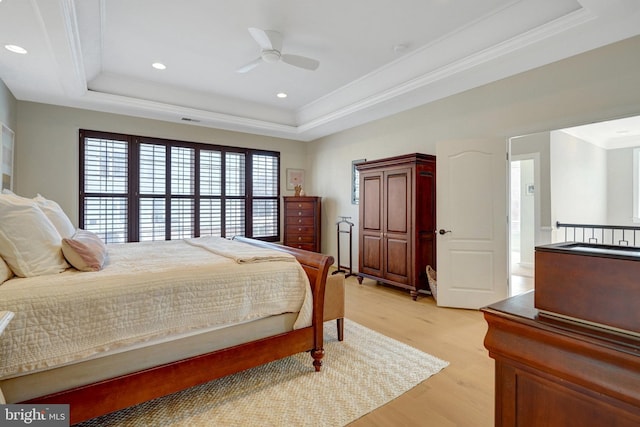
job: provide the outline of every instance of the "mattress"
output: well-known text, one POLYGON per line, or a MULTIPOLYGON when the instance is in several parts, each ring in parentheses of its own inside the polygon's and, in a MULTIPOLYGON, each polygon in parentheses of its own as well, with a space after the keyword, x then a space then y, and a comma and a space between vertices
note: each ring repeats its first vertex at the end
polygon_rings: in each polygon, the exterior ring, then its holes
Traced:
POLYGON ((158 343, 150 343, 142 347, 81 361, 75 363, 1 380, 0 387, 8 403, 15 403, 120 376, 191 357, 291 331, 297 315, 296 313, 287 313, 281 315, 268 317, 250 322, 183 337, 176 337, 172 340, 158 343))
POLYGON ((252 247, 250 256, 239 258, 225 253, 237 245, 252 246, 239 242, 219 242, 220 238, 118 244, 108 246, 109 258, 103 270, 96 272, 81 272, 71 269, 59 274, 28 278, 13 278, 0 286, 2 309, 14 312, 15 316, 0 339, 0 380, 92 359, 183 337, 285 313, 297 313, 294 329, 311 325, 312 309, 311 289, 306 274, 295 258, 264 249, 264 257, 254 252, 261 248, 252 247), (224 250, 220 252, 219 243, 223 244, 224 250))

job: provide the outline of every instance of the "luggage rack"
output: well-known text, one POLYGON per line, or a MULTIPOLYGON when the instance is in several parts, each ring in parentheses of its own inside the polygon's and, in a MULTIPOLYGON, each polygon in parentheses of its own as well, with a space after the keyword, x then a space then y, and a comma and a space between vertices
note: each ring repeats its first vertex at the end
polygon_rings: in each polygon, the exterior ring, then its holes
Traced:
POLYGON ((345 278, 355 275, 352 271, 352 235, 354 223, 350 222, 351 217, 344 216, 340 216, 337 218, 341 219, 336 223, 337 229, 337 263, 338 269, 332 272, 332 274, 345 273, 345 278), (349 251, 348 253, 349 265, 344 267, 341 263, 341 249, 340 251, 341 243, 341 234, 348 234, 348 245, 349 251), (342 224, 346 224, 347 228, 342 224))

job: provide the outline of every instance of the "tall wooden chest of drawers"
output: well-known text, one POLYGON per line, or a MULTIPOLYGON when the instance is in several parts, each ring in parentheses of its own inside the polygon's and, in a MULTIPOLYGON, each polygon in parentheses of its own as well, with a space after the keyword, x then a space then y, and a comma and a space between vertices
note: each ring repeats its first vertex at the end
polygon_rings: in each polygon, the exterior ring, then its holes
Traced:
POLYGON ((321 197, 303 196, 305 197, 284 197, 284 245, 316 252, 321 252, 321 223, 320 219, 321 205, 321 197))

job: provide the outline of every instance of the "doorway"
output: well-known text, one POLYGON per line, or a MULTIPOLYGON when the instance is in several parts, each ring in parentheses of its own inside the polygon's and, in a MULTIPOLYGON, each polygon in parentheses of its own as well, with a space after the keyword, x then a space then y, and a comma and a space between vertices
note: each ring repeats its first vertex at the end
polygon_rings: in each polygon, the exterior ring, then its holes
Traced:
POLYGON ((534 289, 534 250, 537 240, 536 232, 539 219, 537 211, 536 190, 540 187, 536 184, 539 179, 538 164, 539 158, 534 152, 526 155, 513 156, 510 163, 510 254, 510 296, 516 295, 534 289))

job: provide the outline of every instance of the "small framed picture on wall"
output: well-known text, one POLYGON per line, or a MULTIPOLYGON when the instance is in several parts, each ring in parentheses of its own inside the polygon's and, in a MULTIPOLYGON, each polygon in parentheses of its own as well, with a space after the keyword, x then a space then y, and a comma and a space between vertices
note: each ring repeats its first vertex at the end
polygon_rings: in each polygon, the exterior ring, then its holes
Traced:
POLYGON ((303 169, 287 169, 286 171, 287 187, 286 185, 287 190, 295 190, 295 187, 299 185, 303 187, 304 183, 305 173, 303 169))

